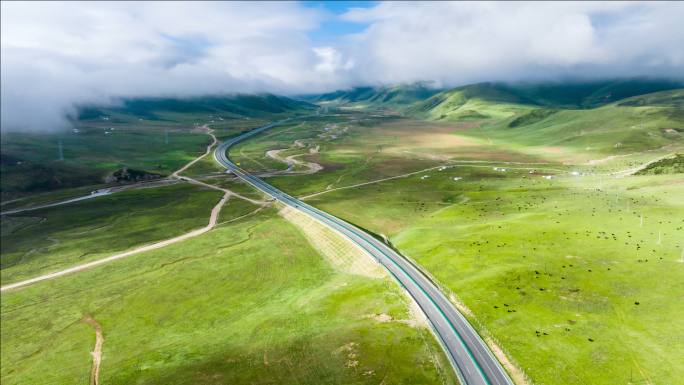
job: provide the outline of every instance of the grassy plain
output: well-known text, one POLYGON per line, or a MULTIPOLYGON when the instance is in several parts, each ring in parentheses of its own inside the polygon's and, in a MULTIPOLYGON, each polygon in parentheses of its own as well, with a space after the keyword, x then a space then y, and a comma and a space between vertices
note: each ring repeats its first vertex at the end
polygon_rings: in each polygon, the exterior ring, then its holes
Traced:
POLYGON ((92 358, 89 353, 95 345, 95 329, 82 321, 88 316, 101 325, 104 339, 99 383, 124 384, 207 383, 288 383, 297 384, 344 383, 456 383, 449 365, 435 340, 425 328, 414 324, 409 314, 405 297, 391 279, 373 279, 336 271, 309 244, 302 234, 272 210, 226 225, 184 242, 67 276, 2 294, 1 373, 3 384, 44 383, 92 383, 92 358))
POLYGON ((417 176, 328 193, 307 199, 308 203, 389 237, 397 247, 411 256, 461 297, 472 312, 500 340, 536 383, 563 384, 600 383, 626 383, 633 372, 637 383, 674 383, 684 375, 684 365, 676 358, 684 354, 681 314, 684 266, 681 262, 684 232, 684 178, 680 175, 603 179, 603 190, 596 190, 599 181, 587 176, 546 180, 523 169, 499 173, 490 169, 462 167, 431 172, 431 178, 422 180, 417 176), (459 182, 448 178, 456 176, 464 177, 459 182))
MULTIPOLYGON (((271 176, 268 182, 296 197, 346 187, 307 199, 309 203, 373 231, 383 233, 461 297, 477 319, 485 325, 537 383, 672 383, 684 375, 681 324, 682 276, 681 250, 684 180, 680 174, 618 178, 610 173, 627 170, 672 153, 682 146, 679 90, 632 98, 597 109, 539 113, 540 107, 504 95, 494 104, 470 97, 461 107, 493 108, 486 118, 465 115, 434 122, 417 122, 386 110, 332 109, 329 115, 276 127, 231 150, 230 157, 251 172, 286 169, 283 163, 263 156, 266 150, 291 148, 294 141, 318 137, 334 124, 338 138, 318 143, 319 153, 300 157, 324 166, 318 174, 271 176), (382 182, 377 180, 422 171, 417 174, 382 182), (573 177, 570 172, 599 173, 573 177), (455 166, 439 172, 437 166, 455 166)), ((453 374, 432 337, 411 324, 395 283, 338 272, 324 261, 297 231, 269 210, 221 226, 189 241, 2 295, 2 383, 90 381, 93 328, 79 321, 89 316, 101 324, 106 336, 101 382, 139 383, 176 382, 433 383, 453 374), (393 323, 369 316, 383 313, 395 317, 393 323), (435 356, 442 366, 429 362, 435 356)), ((164 218, 168 204, 151 199, 138 202, 148 221, 129 211, 132 230, 100 239, 101 227, 127 220, 118 204, 78 208, 69 222, 43 232, 48 221, 13 234, 6 253, 3 236, 3 261, 20 258, 34 247, 51 255, 63 245, 50 247, 56 238, 63 242, 67 232, 83 232, 84 242, 58 255, 57 263, 96 259, 92 244, 124 249, 127 239, 182 230, 180 222, 200 227, 221 193, 201 191, 203 198, 176 195, 167 202, 182 202, 175 218, 164 218), (42 242, 31 248, 22 236, 31 232, 42 242)), ((263 117, 233 121, 235 128, 222 129, 223 122, 210 124, 221 141, 269 121, 263 117)), ((124 121, 161 132, 169 120, 201 121, 206 112, 166 114, 166 121, 124 121)), ((232 197, 219 215, 219 223, 253 211, 257 206, 232 197)), ((24 263, 2 270, 3 285, 47 270, 49 263, 27 271, 24 263)), ((223 176, 205 181, 254 198, 259 195, 252 188, 223 176)), ((208 157, 187 171, 195 176, 213 168, 208 157)), ((132 117, 113 111, 111 116, 123 121, 132 117)), ((290 150, 284 156, 306 150, 290 150)))
MULTIPOLYGON (((611 156, 620 156, 623 163, 639 162, 626 155, 656 150, 668 146, 681 145, 684 140, 684 116, 679 105, 676 101, 684 97, 684 89, 657 93, 649 96, 654 101, 637 104, 645 97, 636 97, 600 108, 588 110, 564 110, 520 126, 508 127, 514 119, 482 124, 482 130, 496 146, 516 148, 520 151, 560 162, 585 163, 611 156), (669 106, 664 100, 671 100, 669 106)), ((478 133, 472 130, 471 135, 476 137, 478 133)))
POLYGON ((98 127, 81 128, 80 133, 68 132, 52 134, 4 134, 2 140, 3 153, 10 154, 28 163, 22 164, 2 164, 2 192, 28 192, 32 193, 101 184, 103 177, 122 167, 143 170, 153 174, 167 175, 180 168, 205 151, 211 140, 208 136, 200 134, 192 134, 186 129, 168 133, 169 143, 165 144, 164 128, 159 126, 155 127, 126 126, 110 124, 117 128, 110 134, 104 134, 102 129, 98 127), (64 161, 59 161, 58 141, 62 144, 64 161))
POLYGON ((682 91, 671 91, 629 99, 592 110, 570 110, 534 116, 510 128, 509 124, 532 110, 525 110, 505 119, 482 124, 418 122, 394 116, 371 116, 358 109, 341 109, 319 120, 348 129, 339 138, 323 144, 316 159, 338 165, 313 175, 269 177, 269 183, 298 196, 370 182, 438 166, 454 166, 442 171, 433 169, 406 177, 329 192, 306 199, 308 203, 373 231, 384 234, 461 297, 476 319, 492 332, 536 383, 561 384, 602 383, 673 383, 684 375, 684 367, 676 358, 683 354, 680 311, 683 298, 681 254, 684 225, 684 175, 624 176, 624 172, 677 151, 684 146, 676 103, 682 91), (504 173, 492 168, 508 168, 504 173))
POLYGON ((212 146, 211 150, 212 152, 199 160, 182 172, 177 175, 184 176, 195 176, 213 174, 225 172, 225 168, 223 167, 214 159, 213 152, 217 146, 212 146))
MULTIPOLYGON (((462 298, 470 310, 506 347, 536 383, 571 384, 578 383, 623 383, 634 377, 634 383, 673 383, 684 374, 684 366, 675 358, 681 356, 684 345, 670 342, 684 339, 679 313, 683 299, 681 251, 684 222, 684 176, 676 175, 616 177, 615 172, 629 169, 675 151, 682 143, 679 134, 646 140, 640 133, 623 140, 631 155, 618 147, 604 145, 599 163, 561 163, 556 153, 529 151, 563 139, 568 127, 589 126, 594 119, 622 119, 604 135, 595 135, 595 145, 612 141, 620 131, 634 131, 625 120, 636 111, 610 105, 601 109, 554 114, 555 126, 546 121, 547 133, 524 126, 515 143, 516 134, 496 130, 494 124, 479 129, 465 123, 448 126, 395 118, 374 118, 375 123, 360 127, 348 122, 348 133, 322 147, 321 159, 346 166, 332 174, 271 177, 269 182, 294 195, 325 191, 335 177, 333 188, 377 180, 435 166, 455 166, 442 171, 435 169, 403 178, 338 190, 306 199, 308 203, 379 233, 387 234, 397 247, 409 254, 462 298), (520 141, 529 134, 531 145, 526 146, 520 141), (493 167, 508 168, 507 172, 493 171, 493 167), (576 177, 571 172, 592 173, 576 177), (458 182, 449 177, 463 177, 458 182)), ((648 122, 651 133, 677 121, 665 118, 648 122)), ((570 154, 584 145, 567 147, 570 154)))
POLYGON ((126 191, 82 201, 3 216, 3 228, 5 221, 29 217, 46 218, 40 224, 2 236, 1 251, 2 269, 1 276, 3 285, 64 269, 103 258, 158 241, 169 239, 206 226, 210 212, 222 196, 222 192, 184 183, 169 186, 126 191))
POLYGON ((212 139, 196 130, 196 126, 207 125, 216 130, 215 134, 220 141, 235 137, 242 133, 279 119, 311 113, 316 108, 310 104, 270 95, 240 95, 235 97, 209 98, 194 100, 146 100, 126 101, 122 107, 98 108, 86 108, 72 121, 73 128, 44 133, 2 131, 1 188, 4 199, 19 196, 100 184, 103 178, 118 169, 125 167, 165 176, 180 168, 204 152, 212 139), (59 143, 60 141, 64 160, 60 162, 59 143))

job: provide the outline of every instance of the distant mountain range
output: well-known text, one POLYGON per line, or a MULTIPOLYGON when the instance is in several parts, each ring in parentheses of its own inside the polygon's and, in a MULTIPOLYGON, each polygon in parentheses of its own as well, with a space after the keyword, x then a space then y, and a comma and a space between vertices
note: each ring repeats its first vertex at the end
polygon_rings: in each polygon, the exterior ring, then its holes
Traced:
POLYGON ((262 94, 240 94, 221 96, 211 96, 195 98, 156 98, 124 99, 119 107, 81 106, 77 120, 85 120, 94 119, 113 113, 128 115, 147 120, 167 120, 168 113, 210 113, 232 117, 233 113, 243 117, 256 117, 265 114, 304 114, 303 109, 311 110, 317 106, 305 101, 300 101, 281 96, 266 93, 262 94))
POLYGON ((394 107, 406 115, 428 120, 445 121, 469 121, 502 119, 534 109, 592 109, 635 96, 676 89, 684 88, 684 81, 639 78, 586 82, 544 83, 532 84, 481 83, 444 90, 430 88, 424 83, 402 84, 382 88, 362 87, 314 96, 310 96, 305 99, 311 102, 333 105, 349 105, 369 107, 394 107))
POLYGON ((332 102, 336 104, 342 104, 357 103, 366 105, 383 106, 403 106, 420 101, 422 101, 445 90, 430 87, 431 83, 419 82, 414 83, 400 84, 387 87, 378 88, 370 87, 359 87, 348 90, 341 90, 320 95, 314 95, 302 98, 313 103, 326 102, 332 102))

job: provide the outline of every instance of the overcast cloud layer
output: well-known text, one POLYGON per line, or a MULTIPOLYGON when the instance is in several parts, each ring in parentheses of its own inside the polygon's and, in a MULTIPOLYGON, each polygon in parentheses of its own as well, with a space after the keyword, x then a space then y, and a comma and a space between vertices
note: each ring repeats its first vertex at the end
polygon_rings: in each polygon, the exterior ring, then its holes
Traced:
POLYGON ((211 93, 268 92, 283 94, 319 93, 358 85, 380 85, 422 80, 448 87, 483 81, 551 80, 571 76, 586 78, 633 76, 683 77, 684 61, 684 3, 576 3, 445 3, 382 3, 369 9, 352 9, 338 17, 321 8, 310 8, 297 3, 217 3, 145 2, 59 3, 1 2, 1 128, 52 128, 64 124, 64 115, 74 112, 74 104, 111 103, 122 97, 193 96, 211 93), (309 38, 332 18, 368 27, 362 33, 340 37, 334 45, 314 45, 309 38))

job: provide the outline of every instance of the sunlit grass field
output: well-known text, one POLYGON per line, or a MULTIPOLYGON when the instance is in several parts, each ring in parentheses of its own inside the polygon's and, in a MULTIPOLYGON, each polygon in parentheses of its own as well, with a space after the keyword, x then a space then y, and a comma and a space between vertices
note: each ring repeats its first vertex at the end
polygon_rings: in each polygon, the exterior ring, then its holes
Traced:
POLYGON ((411 176, 334 191, 306 199, 311 204, 358 225, 389 236, 396 246, 413 257, 464 300, 467 306, 513 356, 536 383, 671 383, 684 374, 684 368, 675 358, 682 354, 681 345, 668 342, 682 339, 678 314, 683 264, 681 260, 684 210, 684 177, 680 175, 618 177, 616 172, 628 170, 677 151, 682 145, 681 134, 663 129, 672 119, 645 121, 645 129, 625 127, 635 116, 643 118, 643 111, 610 105, 597 110, 567 111, 552 115, 546 129, 521 128, 529 131, 530 144, 521 143, 527 132, 510 132, 494 125, 462 126, 377 117, 364 126, 347 123, 349 133, 323 146, 319 159, 341 165, 331 173, 272 177, 267 180, 284 191, 301 196, 432 168, 411 176), (562 146, 576 127, 599 126, 602 118, 616 123, 596 134, 584 133, 597 147, 599 156, 580 158, 584 144, 562 146), (615 140, 624 140, 622 148, 610 144, 615 140), (435 166, 455 166, 439 172, 435 166), (505 173, 492 168, 509 168, 505 173), (576 163, 567 163, 569 154, 576 163))
POLYGON ((675 383, 684 373, 684 367, 676 357, 682 355, 682 323, 681 314, 684 265, 681 261, 684 229, 684 177, 677 175, 602 179, 602 190, 596 190, 600 182, 591 176, 548 179, 517 169, 501 172, 480 168, 458 168, 430 172, 431 178, 422 180, 417 176, 332 192, 307 199, 308 203, 379 233, 387 235, 398 248, 412 257, 460 296, 475 315, 502 343, 536 383, 625 383, 633 372, 635 383, 675 383), (448 178, 456 176, 464 177, 459 182, 448 178))
POLYGON ((302 234, 272 210, 221 227, 193 239, 68 276, 2 294, 1 371, 3 384, 45 383, 91 383, 92 351, 95 345, 95 330, 81 320, 89 316, 101 325, 104 339, 99 382, 115 384, 146 383, 279 383, 302 384, 338 383, 387 384, 424 383, 456 383, 453 371, 436 341, 424 326, 415 326, 408 312, 407 299, 392 279, 373 279, 336 271, 309 244, 302 234), (379 313, 392 317, 388 323, 373 318, 379 313))
POLYGON ((170 186, 126 191, 91 199, 3 216, 3 228, 7 219, 31 217, 47 218, 39 224, 7 235, 3 234, 1 245, 2 270, 1 274, 3 286, 11 283, 61 270, 131 250, 149 244, 178 236, 207 225, 210 213, 224 193, 185 183, 170 186))
POLYGON ((206 146, 211 142, 211 138, 202 134, 192 134, 186 129, 181 132, 168 132, 169 143, 165 144, 164 128, 121 128, 117 125, 120 130, 115 130, 110 134, 105 134, 101 128, 80 128, 86 132, 72 133, 31 135, 25 134, 11 134, 3 135, 3 153, 10 154, 28 162, 24 164, 3 164, 2 169, 2 191, 37 192, 101 184, 102 178, 123 167, 142 170, 154 174, 165 176, 182 167, 206 150, 206 146), (64 161, 59 161, 59 153, 58 142, 61 142, 64 161))
MULTIPOLYGON (((566 110, 552 113, 507 99, 493 105, 471 97, 450 117, 431 123, 359 108, 332 108, 328 115, 280 125, 232 148, 229 155, 247 171, 286 170, 286 164, 264 156, 265 151, 291 148, 295 140, 320 140, 326 125, 337 124, 338 138, 318 143, 319 152, 298 158, 321 164, 323 170, 311 175, 269 176, 266 181, 295 197, 324 192, 305 201, 371 231, 383 234, 462 298, 477 329, 479 320, 537 383, 560 384, 607 383, 674 383, 684 375, 682 326, 684 221, 684 174, 620 177, 616 174, 684 149, 678 103, 681 90, 637 97, 591 110, 566 110)), ((218 215, 219 227, 199 237, 2 295, 2 383, 90 383, 95 332, 83 319, 90 316, 103 326, 104 340, 100 383, 453 383, 453 372, 431 334, 410 322, 405 298, 394 282, 341 273, 327 263, 298 231, 269 208, 237 220, 260 207, 232 196, 218 215), (393 322, 381 322, 372 315, 389 314, 393 322)), ((2 285, 92 261, 204 227, 222 192, 185 184, 138 190, 2 217, 2 285)), ((111 123, 94 116, 82 122, 83 133, 20 139, 3 136, 3 147, 45 166, 40 180, 21 168, 31 164, 3 164, 3 192, 32 188, 29 183, 43 183, 44 193, 20 196, 27 199, 3 205, 3 209, 80 195, 101 187, 102 174, 124 166, 168 175, 205 152, 212 138, 193 129, 195 123, 208 124, 221 142, 289 114, 264 114, 212 124, 207 113, 171 112, 144 119, 110 110, 111 123), (55 139, 62 140, 65 162, 39 160, 57 156, 55 139), (113 125, 113 134, 101 134, 102 127, 113 125)), ((202 181, 256 199, 262 196, 252 188, 223 174, 202 181)), ((187 176, 212 174, 223 170, 209 154, 182 174, 187 176)), ((305 148, 280 152, 281 157, 309 151, 305 148)))

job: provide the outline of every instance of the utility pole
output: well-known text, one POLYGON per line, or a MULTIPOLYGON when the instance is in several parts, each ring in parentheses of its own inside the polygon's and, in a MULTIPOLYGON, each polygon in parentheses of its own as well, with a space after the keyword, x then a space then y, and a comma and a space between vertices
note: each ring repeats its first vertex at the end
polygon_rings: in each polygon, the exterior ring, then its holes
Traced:
POLYGON ((61 161, 65 160, 63 158, 63 153, 62 148, 61 141, 58 142, 59 150, 59 160, 61 161))
POLYGON ((659 239, 658 244, 662 243, 661 242, 661 232, 659 229, 659 239))
POLYGON ((603 188, 602 187, 602 178, 601 177, 599 178, 600 182, 599 189, 603 188))
POLYGON ((643 220, 643 214, 641 214, 640 226, 642 226, 643 220))

